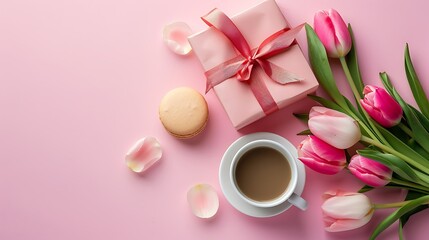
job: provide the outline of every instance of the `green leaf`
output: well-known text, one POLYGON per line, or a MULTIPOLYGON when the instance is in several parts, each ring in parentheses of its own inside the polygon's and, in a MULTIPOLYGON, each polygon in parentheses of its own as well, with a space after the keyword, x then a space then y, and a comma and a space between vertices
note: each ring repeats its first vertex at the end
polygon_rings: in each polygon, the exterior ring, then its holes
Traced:
POLYGON ((349 99, 343 96, 344 97, 344 101, 345 101, 348 107, 348 109, 350 109, 353 114, 357 116, 360 120, 364 120, 363 116, 350 101, 349 99))
POLYGON ((406 196, 405 198, 406 202, 408 200, 413 200, 424 196, 428 194, 424 194, 417 192, 413 191, 409 191, 406 196))
MULTIPOLYGON (((408 123, 413 130, 419 133, 419 144, 421 141, 424 145, 428 145, 423 149, 427 149, 426 150, 423 155, 429 154, 428 148, 429 144, 424 140, 429 133, 429 119, 416 109, 412 106, 406 103, 395 89, 392 84, 387 74, 384 72, 380 73, 380 77, 386 89, 389 93, 401 106, 404 112, 407 117, 408 123)), ((413 147, 417 152, 421 152, 419 147, 415 148, 413 145, 413 147)))
POLYGON ((420 179, 423 181, 422 184, 422 185, 426 185, 424 186, 429 187, 429 175, 428 175, 429 173, 424 173, 419 171, 415 171, 415 172, 419 178, 420 179))
POLYGON ((380 79, 381 79, 383 84, 385 88, 392 97, 393 95, 393 91, 392 91, 394 87, 393 86, 389 78, 387 73, 385 72, 381 72, 380 74, 379 72, 380 79))
POLYGON ((370 238, 372 240, 376 238, 380 233, 386 229, 391 225, 397 220, 408 212, 412 211, 414 209, 419 206, 424 204, 428 204, 429 199, 429 195, 424 196, 411 201, 395 211, 390 215, 383 220, 377 227, 372 234, 370 238))
POLYGON ((400 220, 398 227, 398 232, 399 238, 400 240, 404 240, 403 231, 403 225, 401 221, 400 220))
POLYGON ((306 123, 307 121, 308 123, 309 118, 309 114, 307 113, 301 113, 303 114, 297 113, 293 113, 294 116, 300 120, 306 123))
POLYGON ((311 93, 308 97, 317 102, 321 104, 322 106, 335 110, 345 113, 345 110, 339 106, 339 105, 332 101, 315 95, 311 95, 311 93))
POLYGON ((419 180, 418 176, 416 174, 412 168, 405 162, 401 159, 391 154, 379 152, 379 151, 368 149, 364 149, 362 150, 357 150, 358 154, 364 157, 372 159, 381 163, 387 166, 394 172, 404 179, 409 180, 415 182, 419 180))
POLYGON ((398 184, 390 183, 384 186, 386 187, 395 188, 403 190, 406 190, 418 192, 426 194, 428 194, 428 192, 420 189, 411 187, 398 184))
POLYGON ((357 191, 360 193, 364 193, 370 191, 374 189, 374 187, 366 185, 364 186, 359 190, 357 191))
MULTIPOLYGON (((369 126, 369 121, 372 121, 368 118, 366 118, 366 115, 362 112, 364 111, 359 104, 358 102, 357 105, 357 110, 354 106, 346 97, 344 97, 345 101, 348 106, 349 110, 361 121, 360 125, 364 125, 369 126)), ((369 136, 369 134, 366 129, 361 127, 361 131, 363 135, 368 136, 369 136)), ((369 129, 367 130, 371 131, 376 135, 374 131, 370 126, 369 129)), ((349 115, 351 114, 347 113, 345 114, 349 115)))
POLYGON ((365 124, 369 126, 369 121, 372 121, 368 118, 362 116, 366 116, 364 112, 365 110, 360 106, 362 105, 358 104, 358 110, 361 120, 364 121, 365 124))
POLYGON ((306 24, 305 26, 307 38, 308 48, 308 52, 311 66, 314 73, 320 84, 336 103, 344 108, 346 105, 342 96, 338 89, 334 78, 332 72, 326 52, 325 48, 316 34, 310 25, 306 24))
POLYGON ((409 84, 415 100, 421 111, 428 119, 429 117, 429 102, 427 97, 421 85, 412 63, 409 51, 408 45, 407 43, 405 50, 405 69, 408 81, 409 84))
POLYGON ((419 111, 412 106, 410 105, 408 105, 412 111, 418 118, 420 122, 426 129, 427 130, 429 131, 429 118, 428 118, 419 111))
POLYGON ((302 131, 296 134, 299 135, 312 135, 311 131, 308 129, 303 131, 302 131))
POLYGON ((393 95, 398 102, 401 106, 408 122, 412 130, 414 139, 427 151, 429 152, 429 133, 419 120, 419 119, 409 107, 407 103, 406 103, 395 89, 393 89, 393 95))
POLYGON ((400 139, 404 142, 405 142, 409 145, 408 143, 410 142, 410 136, 402 129, 397 125, 398 126, 394 126, 387 129, 389 131, 399 139, 400 139))
POLYGON ((406 144, 391 133, 383 127, 379 126, 378 129, 392 147, 395 150, 399 152, 413 160, 413 163, 408 162, 408 164, 412 165, 418 169, 425 170, 429 169, 429 161, 423 157, 411 148, 406 144))
MULTIPOLYGON (((403 227, 406 224, 411 216, 419 212, 428 208, 429 206, 427 205, 423 205, 416 207, 414 210, 410 211, 403 215, 400 219, 400 223, 403 227)), ((418 192, 412 191, 408 191, 407 195, 405 199, 406 200, 411 200, 416 199, 423 196, 428 195, 418 192)))
POLYGON ((352 43, 352 47, 350 51, 346 56, 346 61, 348 66, 354 83, 359 93, 361 98, 363 97, 363 83, 358 63, 358 60, 356 50, 356 45, 352 28, 350 24, 348 24, 348 29, 351 37, 352 43))
POLYGON ((429 153, 424 149, 413 139, 412 140, 412 141, 407 142, 408 147, 409 146, 420 155, 426 159, 429 159, 429 153))

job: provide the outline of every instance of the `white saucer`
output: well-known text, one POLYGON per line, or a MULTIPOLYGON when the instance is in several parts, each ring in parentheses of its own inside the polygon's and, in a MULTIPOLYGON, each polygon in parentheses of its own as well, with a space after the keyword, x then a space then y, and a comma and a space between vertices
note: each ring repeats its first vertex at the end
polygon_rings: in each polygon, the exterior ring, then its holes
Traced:
POLYGON ((297 158, 297 150, 288 140, 276 134, 265 132, 259 132, 243 136, 236 140, 227 150, 223 156, 220 166, 219 173, 219 179, 222 191, 229 203, 239 211, 247 215, 254 217, 269 217, 277 215, 285 211, 292 206, 287 201, 277 206, 269 208, 261 208, 251 205, 243 200, 237 193, 233 191, 233 183, 230 181, 229 176, 232 158, 241 147, 250 142, 255 140, 262 139, 272 140, 281 144, 290 150, 297 163, 299 173, 297 186, 295 190, 295 194, 301 195, 303 191, 305 183, 305 169, 303 164, 297 158))

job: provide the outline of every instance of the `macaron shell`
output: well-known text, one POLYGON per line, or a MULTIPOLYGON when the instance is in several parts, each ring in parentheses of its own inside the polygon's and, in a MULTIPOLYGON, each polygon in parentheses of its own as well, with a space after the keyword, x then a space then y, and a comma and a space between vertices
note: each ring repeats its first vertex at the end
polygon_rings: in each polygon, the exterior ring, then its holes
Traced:
POLYGON ((181 87, 172 90, 165 95, 161 101, 159 109, 159 114, 161 122, 169 133, 178 138, 188 138, 198 135, 204 128, 208 118, 208 109, 206 101, 202 95, 194 89, 186 87, 181 87))

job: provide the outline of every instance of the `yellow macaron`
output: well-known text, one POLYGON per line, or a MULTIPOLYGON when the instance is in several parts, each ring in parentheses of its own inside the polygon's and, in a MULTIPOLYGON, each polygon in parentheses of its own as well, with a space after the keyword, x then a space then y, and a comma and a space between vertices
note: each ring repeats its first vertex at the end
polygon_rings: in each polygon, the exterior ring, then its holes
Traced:
POLYGON ((208 107, 204 97, 197 91, 188 87, 179 87, 168 92, 162 99, 159 108, 159 114, 160 120, 167 131, 172 135, 178 138, 190 138, 196 136, 204 129, 208 119, 208 107))

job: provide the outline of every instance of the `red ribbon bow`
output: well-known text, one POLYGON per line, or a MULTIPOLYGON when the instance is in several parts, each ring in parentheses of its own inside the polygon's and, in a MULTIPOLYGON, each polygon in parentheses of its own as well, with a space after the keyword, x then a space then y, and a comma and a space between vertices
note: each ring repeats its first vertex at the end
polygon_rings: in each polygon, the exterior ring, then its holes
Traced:
POLYGON ((269 76, 274 81, 280 84, 284 84, 301 80, 301 78, 270 62, 267 59, 288 49, 294 42, 296 36, 303 26, 303 24, 291 29, 283 29, 270 36, 261 43, 255 50, 251 50, 249 45, 242 34, 234 23, 224 13, 217 9, 214 9, 205 16, 201 18, 206 24, 217 29, 228 38, 240 54, 236 57, 221 64, 209 70, 205 73, 207 80, 206 92, 218 84, 234 76, 241 81, 247 82, 265 114, 268 114, 278 110, 278 106, 268 90, 260 73, 257 69, 255 65, 259 65, 265 74, 269 76))

